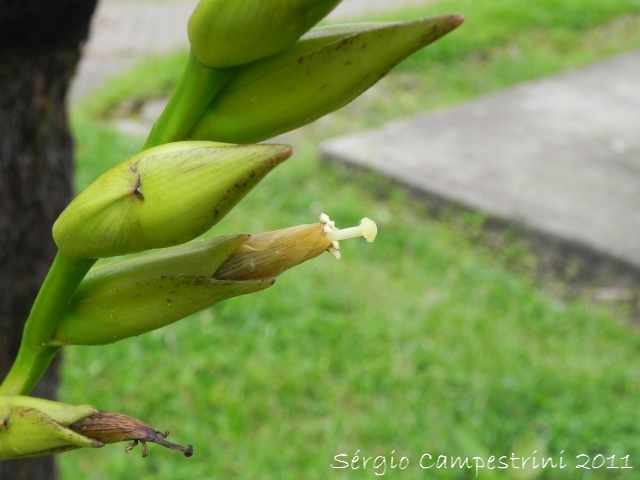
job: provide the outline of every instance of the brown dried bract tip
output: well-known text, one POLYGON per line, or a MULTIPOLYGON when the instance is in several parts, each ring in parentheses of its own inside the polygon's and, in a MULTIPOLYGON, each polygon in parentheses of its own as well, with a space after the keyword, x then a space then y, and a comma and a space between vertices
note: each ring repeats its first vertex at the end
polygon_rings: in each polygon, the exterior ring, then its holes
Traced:
POLYGON ((169 432, 163 433, 136 419, 118 413, 101 411, 96 414, 88 417, 69 426, 69 429, 87 437, 109 444, 124 441, 133 441, 125 447, 126 454, 140 442, 142 446, 142 456, 147 457, 148 451, 147 442, 155 443, 172 450, 181 451, 185 457, 193 456, 193 448, 190 444, 184 447, 165 440, 169 432))

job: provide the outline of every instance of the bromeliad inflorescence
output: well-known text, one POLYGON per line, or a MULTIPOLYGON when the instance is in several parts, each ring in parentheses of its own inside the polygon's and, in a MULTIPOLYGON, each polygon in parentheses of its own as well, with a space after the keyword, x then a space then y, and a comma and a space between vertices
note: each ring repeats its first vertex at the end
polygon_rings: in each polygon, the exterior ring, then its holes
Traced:
POLYGON ((341 0, 200 0, 187 27, 192 50, 182 76, 145 143, 143 151, 107 171, 75 199, 56 221, 52 234, 59 251, 26 322, 18 356, 0 388, 0 460, 55 453, 78 447, 97 447, 112 441, 155 442, 191 455, 192 448, 174 445, 145 423, 85 406, 71 406, 27 397, 58 351, 66 345, 97 345, 109 343, 157 329, 224 300, 269 288, 284 271, 328 251, 340 259, 339 241, 360 236, 371 242, 378 232, 374 222, 364 217, 359 226, 341 229, 324 213, 318 222, 255 235, 239 234, 190 242, 210 229, 271 171, 293 153, 288 145, 255 144, 309 123, 345 105, 369 88, 403 59, 458 27, 463 20, 461 15, 447 15, 406 22, 356 24, 313 27, 341 0), (97 258, 141 254, 95 268, 97 258))

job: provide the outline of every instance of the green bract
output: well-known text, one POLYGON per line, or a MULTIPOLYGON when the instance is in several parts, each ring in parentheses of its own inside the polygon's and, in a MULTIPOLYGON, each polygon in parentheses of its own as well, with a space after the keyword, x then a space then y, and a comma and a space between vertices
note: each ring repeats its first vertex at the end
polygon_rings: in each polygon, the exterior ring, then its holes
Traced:
POLYGON ((19 396, 0 396, 0 461, 5 460, 52 454, 83 447, 95 448, 103 446, 102 442, 82 436, 66 427, 97 412, 96 408, 85 405, 69 405, 31 397, 19 396))
POLYGON ((188 30, 192 53, 204 65, 215 68, 226 68, 251 62, 278 52, 288 47, 332 10, 341 0, 201 0, 197 6, 189 21, 188 30))
POLYGON ((190 134, 190 138, 240 143, 261 141, 307 124, 347 104, 374 84, 403 59, 459 26, 463 19, 458 15, 449 15, 406 22, 350 25, 314 29, 288 49, 270 57, 238 68, 238 72, 230 79, 209 104, 190 134))
POLYGON ((285 145, 233 145, 208 142, 179 142, 149 149, 112 168, 96 180, 71 203, 54 224, 53 235, 60 252, 70 258, 97 258, 113 256, 184 243, 198 236, 213 226, 271 170, 291 155, 291 148, 285 145))
POLYGON ((91 270, 73 296, 54 333, 51 344, 56 346, 74 344, 93 345, 106 344, 163 327, 228 298, 255 292, 271 286, 275 280, 271 278, 242 281, 219 280, 212 277, 219 267, 250 235, 236 235, 212 239, 153 252, 134 258, 108 264, 91 270))

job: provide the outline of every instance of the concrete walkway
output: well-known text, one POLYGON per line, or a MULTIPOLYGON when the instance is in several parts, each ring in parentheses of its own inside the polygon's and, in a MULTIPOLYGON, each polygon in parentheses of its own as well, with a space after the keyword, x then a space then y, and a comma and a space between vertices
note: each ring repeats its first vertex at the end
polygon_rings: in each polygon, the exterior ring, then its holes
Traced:
POLYGON ((634 52, 580 70, 520 86, 451 109, 394 122, 380 129, 328 141, 322 144, 321 151, 325 159, 374 170, 397 180, 417 191, 515 222, 542 233, 622 261, 640 270, 640 82, 640 52, 634 52))

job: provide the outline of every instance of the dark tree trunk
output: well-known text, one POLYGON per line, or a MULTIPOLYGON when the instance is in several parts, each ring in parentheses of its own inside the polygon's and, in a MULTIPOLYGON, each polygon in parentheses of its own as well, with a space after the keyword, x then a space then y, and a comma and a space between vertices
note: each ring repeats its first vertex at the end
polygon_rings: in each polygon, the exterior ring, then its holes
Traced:
MULTIPOLYGON (((0 378, 4 377, 13 363, 20 341, 23 326, 39 288, 56 253, 50 232, 53 222, 72 198, 73 144, 67 120, 66 97, 69 84, 80 56, 80 47, 88 32, 89 21, 97 0, 0 0, 0 378)), ((22 480, 31 479, 56 479, 52 456, 35 459, 0 462, 0 479, 22 480)), ((58 369, 53 366, 34 391, 34 395, 46 398, 55 398, 58 369)))

